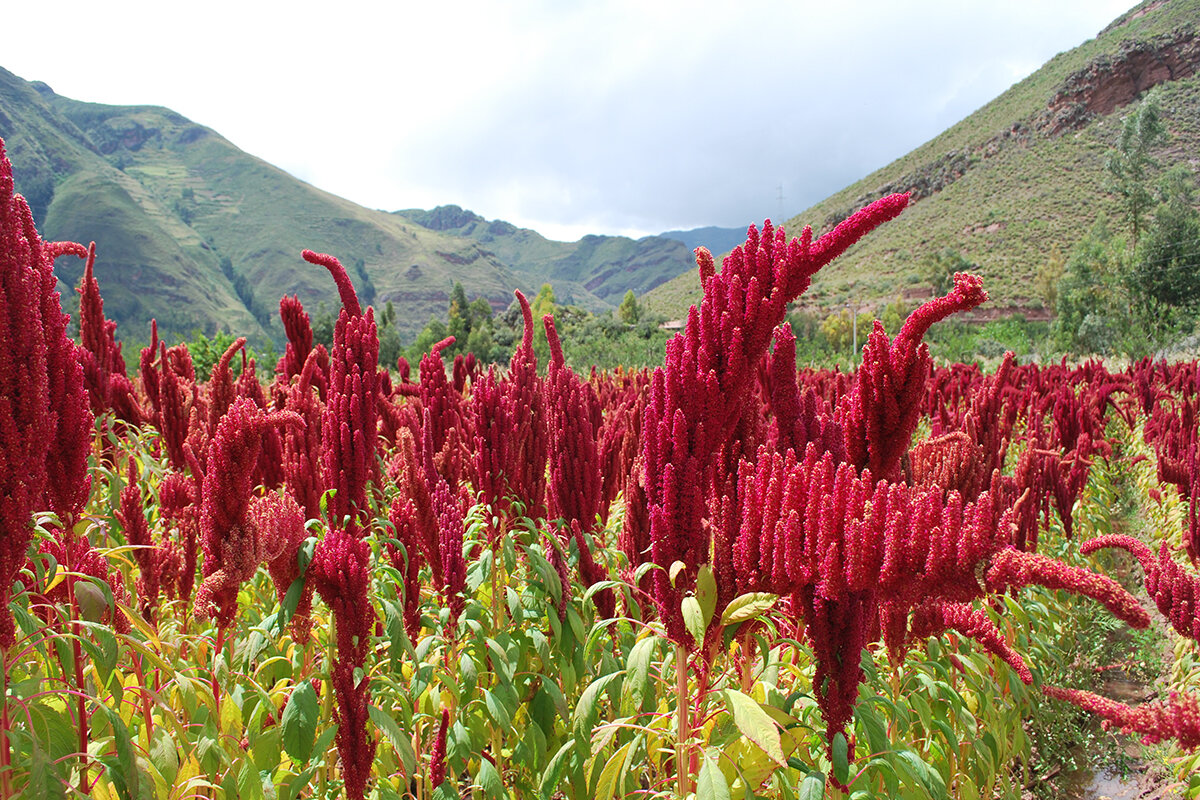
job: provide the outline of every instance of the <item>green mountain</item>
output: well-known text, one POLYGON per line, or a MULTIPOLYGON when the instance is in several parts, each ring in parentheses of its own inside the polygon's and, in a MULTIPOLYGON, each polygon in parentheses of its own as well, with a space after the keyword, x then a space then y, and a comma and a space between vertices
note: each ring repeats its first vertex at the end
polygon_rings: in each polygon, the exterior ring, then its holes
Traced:
MULTIPOLYGON (((1050 60, 1043 67, 929 142, 799 214, 783 225, 789 235, 798 235, 806 223, 821 234, 862 206, 890 192, 912 192, 913 204, 899 217, 874 232, 819 274, 801 304, 821 311, 884 304, 900 296, 915 297, 927 289, 919 275, 921 258, 950 247, 978 266, 992 299, 980 312, 996 316, 1016 311, 1046 315, 1033 279, 1056 247, 1066 255, 1102 214, 1119 226, 1117 200, 1105 190, 1105 157, 1120 135, 1122 115, 1157 85, 1161 115, 1170 133, 1170 142, 1155 154, 1164 168, 1183 163, 1195 170, 1200 146, 1200 0, 1148 0, 1120 17, 1091 40, 1050 60)), ((701 295, 694 269, 648 293, 647 307, 680 318, 701 295)))
MULTIPOLYGON (((706 226, 688 230, 675 230, 662 233, 658 236, 681 241, 691 255, 698 246, 703 246, 715 253, 723 253, 744 242, 746 237, 747 227, 726 228, 714 226, 706 226)), ((691 266, 695 266, 693 254, 691 266)))
POLYGON ((618 305, 627 290, 642 294, 694 267, 694 256, 684 242, 664 235, 644 237, 636 240, 620 236, 587 235, 576 242, 560 242, 547 239, 536 232, 501 220, 491 221, 455 205, 444 205, 431 210, 409 209, 394 213, 428 229, 474 242, 484 251, 509 267, 527 283, 551 282, 559 302, 577 304, 593 309, 610 309, 618 305))
MULTIPOLYGON (((645 244, 584 241, 552 257, 541 257, 554 248, 531 231, 508 238, 510 243, 486 249, 474 240, 418 224, 403 215, 367 209, 320 190, 236 148, 217 133, 162 107, 93 105, 59 96, 43 83, 30 83, 0 68, 0 133, 12 162, 18 190, 27 196, 46 240, 97 241, 97 271, 109 317, 118 321, 120 335, 147 339, 149 318, 156 317, 164 334, 223 331, 282 339, 277 305, 281 294, 297 293, 311 313, 323 302, 331 309, 338 307, 337 290, 325 271, 300 259, 303 248, 332 253, 345 263, 365 303, 395 302, 401 336, 413 337, 433 314, 444 315, 454 281, 461 281, 497 308, 508 307, 515 287, 534 293, 543 282, 563 283, 563 294, 590 308, 613 308, 628 287, 641 291, 687 268, 680 244, 663 240, 645 244), (527 238, 536 252, 526 256, 516 242, 527 238), (662 273, 660 263, 677 263, 674 273, 662 273), (660 270, 647 279, 641 269, 660 270)), ((73 287, 82 272, 82 263, 63 258, 58 265, 63 283, 73 287)))

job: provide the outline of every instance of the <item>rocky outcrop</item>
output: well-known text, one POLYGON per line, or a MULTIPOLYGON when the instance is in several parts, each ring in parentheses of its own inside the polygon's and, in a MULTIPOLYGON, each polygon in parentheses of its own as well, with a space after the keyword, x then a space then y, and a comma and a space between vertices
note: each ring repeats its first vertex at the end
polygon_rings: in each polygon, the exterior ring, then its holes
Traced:
POLYGON ((1066 131, 1079 129, 1098 116, 1104 116, 1133 101, 1141 94, 1159 84, 1192 76, 1200 66, 1200 37, 1190 26, 1149 40, 1123 43, 1117 53, 1096 58, 1085 67, 1069 76, 1035 121, 1035 126, 1040 133, 1056 137, 1066 131))
MULTIPOLYGON (((1069 75, 1044 108, 1031 118, 1017 123, 980 144, 946 153, 897 179, 859 196, 850 205, 827 216, 820 232, 829 230, 858 209, 890 193, 909 192, 914 202, 940 191, 960 178, 978 162, 995 156, 1010 146, 1028 146, 1035 136, 1055 137, 1067 131, 1079 129, 1098 117, 1107 115, 1137 99, 1141 94, 1162 83, 1189 77, 1200 71, 1200 39, 1194 27, 1182 27, 1171 33, 1148 40, 1123 42, 1117 52, 1095 58, 1085 67, 1069 75)), ((1152 6, 1141 10, 1145 13, 1154 10, 1152 6)))

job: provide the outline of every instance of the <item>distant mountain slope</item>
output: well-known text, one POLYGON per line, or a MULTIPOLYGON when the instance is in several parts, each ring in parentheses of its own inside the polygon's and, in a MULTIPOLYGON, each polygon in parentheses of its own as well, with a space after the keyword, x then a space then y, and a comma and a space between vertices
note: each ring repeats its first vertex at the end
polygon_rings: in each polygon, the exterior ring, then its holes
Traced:
POLYGON ((664 238, 674 239, 682 242, 691 254, 698 247, 703 246, 709 249, 713 254, 725 253, 745 241, 747 227, 726 228, 714 226, 707 226, 688 230, 667 231, 658 235, 664 238))
MULTIPOLYGON (((886 302, 919 283, 917 268, 922 256, 952 246, 979 266, 991 298, 991 313, 1038 308, 1032 280, 1054 246, 1067 254, 1101 213, 1116 222, 1116 203, 1104 190, 1104 161, 1107 150, 1115 144, 1127 105, 1159 85, 1162 115, 1172 138, 1159 155, 1164 168, 1183 162, 1196 169, 1200 143, 1200 34, 1200 0, 1150 0, 1128 12, 1091 40, 1050 60, 1042 68, 928 143, 808 209, 784 225, 790 235, 798 235, 806 223, 821 234, 855 210, 891 191, 910 191, 915 201, 900 217, 875 231, 817 276, 802 304, 830 310, 853 304, 886 302)), ((644 298, 649 307, 678 318, 700 297, 698 279, 692 271, 652 291, 644 298)))
POLYGON ((629 289, 640 295, 693 267, 695 258, 685 243, 672 237, 652 236, 635 240, 628 237, 589 235, 576 242, 560 242, 547 239, 533 230, 520 228, 502 220, 490 221, 456 205, 446 205, 430 210, 406 209, 394 213, 429 229, 473 241, 529 282, 550 281, 554 286, 558 301, 593 306, 615 306, 629 289))
MULTIPOLYGON (((404 215, 367 209, 320 190, 236 148, 217 133, 163 107, 95 105, 59 96, 43 83, 30 83, 0 68, 0 132, 14 166, 18 191, 27 194, 45 238, 98 242, 97 273, 110 317, 118 321, 121 336, 147 339, 149 318, 156 317, 164 334, 225 330, 253 336, 283 336, 276 309, 282 293, 297 293, 311 312, 322 302, 335 309, 339 298, 330 276, 299 258, 304 247, 335 254, 346 265, 365 303, 395 302, 401 335, 413 337, 433 314, 444 315, 454 281, 463 281, 471 297, 484 296, 497 308, 508 307, 515 287, 531 292, 550 280, 561 298, 594 309, 614 308, 628 287, 640 293, 690 267, 690 256, 681 243, 656 237, 640 241, 592 236, 571 245, 549 242, 532 231, 511 231, 491 238, 486 246, 453 227, 419 224, 404 215)), ((64 258, 59 263, 60 276, 68 287, 77 282, 83 265, 64 258)))

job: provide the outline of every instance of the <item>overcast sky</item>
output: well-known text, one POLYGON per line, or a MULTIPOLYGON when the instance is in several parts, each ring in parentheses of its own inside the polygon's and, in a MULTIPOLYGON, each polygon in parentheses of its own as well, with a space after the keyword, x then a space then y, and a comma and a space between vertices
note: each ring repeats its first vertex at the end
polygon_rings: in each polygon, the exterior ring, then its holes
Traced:
POLYGON ((6 6, 0 66, 80 101, 168 106, 304 180, 366 206, 390 210, 452 203, 568 241, 587 233, 643 234, 707 225, 736 226, 789 216, 902 155, 967 115, 1062 51, 1093 37, 1134 0, 1090 0, 762 2, 473 2, 226 2, 82 3, 27 0, 6 6))

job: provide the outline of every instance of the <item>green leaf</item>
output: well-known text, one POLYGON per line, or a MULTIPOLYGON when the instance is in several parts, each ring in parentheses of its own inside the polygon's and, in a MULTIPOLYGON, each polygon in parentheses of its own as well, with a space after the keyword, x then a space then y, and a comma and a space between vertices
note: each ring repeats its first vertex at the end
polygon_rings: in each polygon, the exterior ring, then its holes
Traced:
POLYGON ((484 797, 499 798, 504 796, 504 788, 500 775, 493 764, 486 758, 482 757, 476 783, 484 797))
POLYGON ((547 800, 560 790, 560 783, 566 764, 567 755, 575 744, 575 740, 571 739, 564 743, 551 759, 543 773, 539 785, 539 793, 547 800))
POLYGON ((618 749, 605 765, 598 779, 594 797, 598 800, 609 800, 615 794, 619 795, 635 748, 640 742, 643 736, 639 735, 618 749))
POLYGON ((368 707, 369 718, 387 739, 396 751, 405 770, 405 774, 412 774, 416 760, 409 738, 405 735, 393 717, 371 703, 368 707))
POLYGON ((917 780, 934 800, 946 800, 947 792, 945 784, 940 773, 933 769, 915 752, 908 750, 901 750, 897 755, 896 763, 917 780))
POLYGON ((759 616, 774 606, 778 601, 778 595, 760 592, 754 592, 741 595, 731 600, 722 613, 721 624, 726 626, 739 624, 759 616))
POLYGON ((32 800, 57 800, 66 796, 65 785, 61 777, 56 774, 49 755, 33 741, 31 751, 29 755, 29 784, 20 797, 32 800))
POLYGON ((241 800, 263 800, 262 778, 251 761, 243 760, 237 776, 237 797, 241 800))
POLYGON ((300 765, 306 765, 312 756, 319 708, 318 698, 311 682, 304 679, 293 691, 283 712, 281 722, 282 744, 288 755, 300 765))
POLYGON ((797 796, 797 800, 823 800, 825 792, 826 777, 821 771, 812 771, 802 780, 798 788, 797 796))
POLYGON ((849 777, 848 744, 845 735, 840 732, 835 735, 831 745, 831 758, 834 777, 841 785, 847 785, 849 777))
POLYGON ((755 700, 737 690, 730 689, 724 691, 727 707, 731 712, 738 730, 781 767, 786 765, 783 753, 779 732, 774 722, 755 700))
POLYGON ((679 575, 681 573, 686 569, 686 564, 682 561, 677 560, 671 564, 668 575, 671 585, 674 586, 679 575))
POLYGON ((712 619, 716 604, 718 591, 715 577, 711 568, 708 564, 702 564, 699 569, 696 581, 695 596, 699 604, 703 623, 706 629, 712 619))
POLYGON ((490 716, 499 727, 500 730, 506 730, 511 728, 512 720, 512 716, 509 710, 500 698, 494 693, 485 689, 483 691, 486 707, 490 716))
POLYGON ((114 733, 115 757, 108 759, 101 759, 108 768, 108 775, 122 800, 131 800, 140 796, 139 789, 140 774, 136 764, 136 756, 128 730, 117 712, 105 705, 100 705, 99 709, 103 711, 114 733))
POLYGON ((588 738, 594 725, 596 716, 599 697, 612 682, 620 678, 625 674, 624 670, 618 671, 598 678, 585 689, 577 704, 572 717, 572 723, 575 736, 581 739, 588 738))
POLYGON ((158 771, 169 786, 174 785, 180 764, 177 744, 165 727, 157 726, 154 730, 148 753, 149 761, 158 771))
POLYGON ((657 639, 651 635, 636 642, 630 650, 626 667, 627 677, 622 686, 622 695, 627 699, 633 710, 641 708, 646 696, 652 689, 649 672, 657 639))
POLYGON ((716 761, 709 753, 705 753, 697 779, 696 790, 696 800, 731 800, 730 790, 725 777, 717 765, 716 761))
POLYGON ((703 642, 706 626, 700 604, 694 596, 683 597, 681 604, 681 610, 685 626, 696 642, 703 642))

